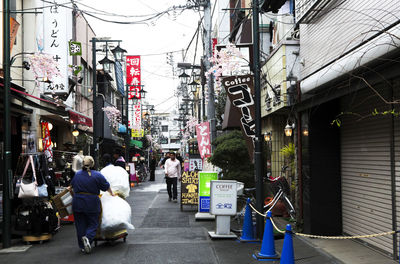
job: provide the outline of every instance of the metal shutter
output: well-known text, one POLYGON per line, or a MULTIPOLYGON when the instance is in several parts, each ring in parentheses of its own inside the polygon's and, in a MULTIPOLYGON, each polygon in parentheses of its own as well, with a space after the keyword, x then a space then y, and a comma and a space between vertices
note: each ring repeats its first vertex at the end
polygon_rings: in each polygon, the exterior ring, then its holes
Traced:
MULTIPOLYGON (((391 119, 389 115, 385 116, 381 115, 374 116, 370 115, 375 108, 381 112, 389 109, 388 105, 384 104, 372 91, 367 89, 343 98, 341 102, 342 111, 353 113, 343 115, 341 129, 341 160, 343 233, 351 235, 370 234, 384 232, 392 230, 392 209, 390 159, 390 137, 391 119), (357 116, 359 113, 362 117, 357 116)), ((382 236, 368 239, 361 240, 392 255, 392 236, 382 236)), ((381 89, 380 92, 387 98, 388 92, 381 89)))

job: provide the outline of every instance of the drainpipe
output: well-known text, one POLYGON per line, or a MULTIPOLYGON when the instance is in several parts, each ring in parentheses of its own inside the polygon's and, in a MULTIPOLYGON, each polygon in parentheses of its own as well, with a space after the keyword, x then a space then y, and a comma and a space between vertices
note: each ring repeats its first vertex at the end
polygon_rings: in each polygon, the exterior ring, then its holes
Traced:
MULTIPOLYGON (((397 222, 396 199, 396 186, 395 163, 395 148, 394 117, 395 116, 391 115, 390 122, 390 156, 391 178, 391 189, 392 211, 392 230, 398 231, 397 230, 397 222)), ((397 259, 398 255, 397 238, 397 233, 395 233, 392 240, 393 244, 393 259, 397 259)), ((392 87, 391 92, 391 96, 393 99, 393 84, 392 87)), ((391 107, 392 112, 394 109, 393 103, 391 107)))
MULTIPOLYGON (((298 203, 299 207, 298 213, 298 219, 303 219, 303 191, 302 170, 302 117, 301 113, 298 113, 297 124, 298 129, 297 130, 297 139, 298 143, 297 152, 297 160, 298 164, 297 168, 298 180, 298 199, 299 199, 298 203)), ((300 82, 297 82, 297 100, 299 104, 301 101, 301 97, 300 82)))

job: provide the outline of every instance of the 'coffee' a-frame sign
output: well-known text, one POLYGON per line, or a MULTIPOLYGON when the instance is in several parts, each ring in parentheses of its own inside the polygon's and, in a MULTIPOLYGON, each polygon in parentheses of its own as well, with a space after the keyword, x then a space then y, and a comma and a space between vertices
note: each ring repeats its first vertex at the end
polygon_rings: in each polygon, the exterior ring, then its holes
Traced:
POLYGON ((253 75, 242 75, 240 76, 234 76, 226 77, 222 79, 222 83, 231 102, 233 106, 239 113, 242 132, 245 135, 248 151, 252 160, 254 148, 255 128, 255 109, 253 96, 254 94, 253 75))

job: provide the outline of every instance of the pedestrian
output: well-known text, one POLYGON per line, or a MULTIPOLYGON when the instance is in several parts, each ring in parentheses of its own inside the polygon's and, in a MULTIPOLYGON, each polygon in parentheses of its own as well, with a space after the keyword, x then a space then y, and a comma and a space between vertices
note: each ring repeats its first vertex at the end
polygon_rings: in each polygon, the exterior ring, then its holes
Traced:
POLYGON ((176 159, 181 163, 181 167, 183 170, 183 166, 184 162, 183 159, 180 154, 179 152, 177 153, 176 154, 176 159))
POLYGON ((101 211, 101 205, 99 197, 100 191, 108 191, 113 196, 114 196, 109 183, 99 171, 91 170, 94 166, 94 159, 90 156, 85 156, 83 160, 83 165, 82 170, 79 170, 75 175, 71 183, 74 193, 72 204, 74 219, 78 240, 78 244, 82 252, 89 253, 91 252, 91 244, 96 234, 99 224, 99 219, 101 211))
POLYGON ((163 168, 164 168, 164 167, 166 160, 168 160, 170 157, 170 152, 167 152, 164 157, 161 161, 161 163, 160 167, 163 168))
POLYGON ((111 155, 107 153, 106 153, 102 156, 104 167, 111 165, 112 165, 112 162, 111 155))
POLYGON ((166 160, 165 165, 165 172, 167 188, 168 193, 169 197, 169 201, 173 200, 173 202, 177 203, 177 182, 178 178, 181 179, 181 166, 180 162, 176 158, 176 157, 175 153, 171 152, 169 155, 170 158, 166 160))
POLYGON ((155 181, 155 171, 157 163, 156 159, 154 155, 155 154, 151 154, 151 156, 149 164, 150 173, 150 177, 149 181, 155 181))
POLYGON ((113 156, 115 161, 114 160, 114 165, 117 166, 119 166, 125 169, 126 169, 126 162, 124 158, 121 153, 122 153, 120 149, 115 149, 113 156))

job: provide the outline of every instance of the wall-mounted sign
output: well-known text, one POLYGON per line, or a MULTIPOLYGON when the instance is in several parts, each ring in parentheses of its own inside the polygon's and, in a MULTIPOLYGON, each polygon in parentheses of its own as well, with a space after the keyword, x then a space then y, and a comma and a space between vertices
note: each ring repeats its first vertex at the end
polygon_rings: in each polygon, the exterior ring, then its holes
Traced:
POLYGON ((122 94, 120 95, 125 96, 125 91, 124 78, 124 74, 122 69, 122 65, 121 62, 117 61, 116 60, 114 65, 115 71, 115 75, 117 87, 117 90, 122 94))
POLYGON ((210 123, 208 122, 204 122, 196 125, 196 130, 198 145, 199 150, 201 158, 203 159, 208 157, 211 155, 211 151, 210 132, 210 123))
POLYGON ((69 54, 72 56, 81 56, 82 54, 82 47, 81 42, 73 41, 69 41, 69 54))
POLYGON ((52 144, 49 127, 48 126, 48 122, 41 122, 42 136, 42 147, 46 157, 48 161, 52 162, 53 158, 52 144))
POLYGON ((210 208, 210 185, 212 180, 218 180, 218 173, 216 172, 198 172, 199 178, 199 212, 209 212, 210 208))
POLYGON ((52 5, 43 9, 43 21, 47 21, 44 24, 44 52, 52 55, 54 60, 57 61, 60 74, 59 76, 53 78, 51 83, 46 83, 44 87, 44 93, 51 94, 68 94, 68 36, 67 32, 68 26, 68 8, 63 6, 62 0, 54 0, 52 5))
POLYGON ((182 173, 181 186, 181 205, 198 205, 198 186, 199 180, 197 171, 186 171, 182 173))
POLYGON ((231 103, 236 110, 239 111, 240 120, 242 132, 245 136, 248 150, 250 157, 253 157, 254 144, 255 132, 255 114, 253 94, 254 94, 253 77, 252 75, 243 75, 239 76, 234 76, 226 77, 222 79, 222 84, 224 87, 231 103))
POLYGON ((210 205, 210 213, 216 215, 235 215, 237 211, 237 181, 221 180, 212 180, 211 183, 211 187, 210 194, 211 198, 210 205))

